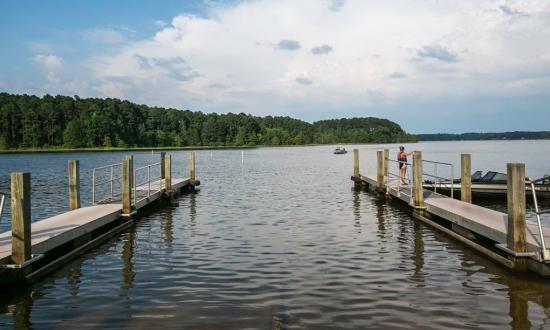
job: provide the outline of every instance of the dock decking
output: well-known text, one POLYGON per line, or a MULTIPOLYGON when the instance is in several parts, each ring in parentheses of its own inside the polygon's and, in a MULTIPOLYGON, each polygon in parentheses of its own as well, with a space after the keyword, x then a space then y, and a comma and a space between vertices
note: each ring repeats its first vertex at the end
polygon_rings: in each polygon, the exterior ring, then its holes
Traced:
MULTIPOLYGON (((35 222, 31 224, 31 242, 33 254, 42 254, 52 250, 66 243, 79 238, 120 218, 122 211, 122 204, 116 198, 108 203, 79 208, 68 212, 35 222)), ((147 190, 143 188, 138 187, 137 202, 135 206, 136 210, 143 208, 161 197, 164 190, 151 191, 150 197, 147 199, 147 190)), ((7 262, 11 255, 12 241, 12 232, 8 231, 0 234, 0 263, 7 262)), ((172 178, 172 190, 178 190, 190 184, 190 178, 180 179, 172 178)), ((155 187, 164 186, 164 180, 161 182, 157 181, 152 183, 155 187)))
MULTIPOLYGON (((507 214, 458 200, 424 189, 423 191, 425 208, 428 214, 436 216, 463 228, 477 236, 486 238, 500 244, 506 244, 508 233, 508 216, 507 214)), ((546 264, 542 264, 540 255, 541 247, 540 237, 536 223, 526 221, 526 228, 527 250, 535 254, 532 258, 539 262, 536 272, 544 276, 550 276, 550 267, 546 264)), ((412 188, 406 186, 398 186, 397 181, 388 183, 386 188, 389 195, 411 205, 412 188)), ((359 179, 366 184, 373 187, 377 187, 377 178, 361 175, 360 174, 359 179)), ((547 247, 550 246, 550 228, 543 226, 543 236, 547 247)))

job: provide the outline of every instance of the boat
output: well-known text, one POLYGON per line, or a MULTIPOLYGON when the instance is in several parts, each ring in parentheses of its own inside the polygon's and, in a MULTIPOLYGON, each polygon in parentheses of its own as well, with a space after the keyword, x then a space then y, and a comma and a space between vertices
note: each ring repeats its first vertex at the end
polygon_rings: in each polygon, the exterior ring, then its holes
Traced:
POLYGON ((340 146, 339 146, 334 150, 334 154, 346 154, 347 152, 347 151, 344 147, 340 146))
MULTIPOLYGON (((494 171, 489 171, 484 174, 482 171, 477 171, 471 175, 471 183, 472 195, 477 197, 492 198, 506 198, 507 194, 507 174, 494 171)), ((451 185, 450 180, 444 181, 439 181, 435 182, 430 180, 425 180, 423 185, 425 189, 433 190, 443 194, 449 195, 452 187, 457 196, 460 196, 461 184, 461 180, 456 178, 451 185)), ((546 175, 541 178, 536 180, 532 180, 535 191, 538 199, 550 200, 550 175, 546 175)), ((530 179, 526 178, 526 185, 525 187, 527 196, 532 196, 530 179)))

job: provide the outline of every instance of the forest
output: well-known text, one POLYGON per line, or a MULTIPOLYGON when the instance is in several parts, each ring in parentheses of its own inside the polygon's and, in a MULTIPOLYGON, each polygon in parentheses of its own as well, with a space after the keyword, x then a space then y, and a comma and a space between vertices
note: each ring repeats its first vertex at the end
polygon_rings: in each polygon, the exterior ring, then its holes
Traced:
POLYGON ((473 133, 451 134, 446 133, 432 134, 418 134, 416 138, 420 141, 439 141, 482 140, 527 140, 550 139, 550 131, 541 131, 537 132, 523 131, 515 131, 513 132, 487 133, 473 133))
POLYGON ((288 117, 269 116, 261 117, 240 113, 232 113, 220 114, 140 105, 124 100, 110 98, 104 99, 46 95, 42 97, 4 93, 0 93, 0 149, 59 148, 103 148, 210 146, 249 146, 262 145, 266 146, 345 143, 379 143, 415 141, 415 135, 406 134, 398 124, 388 120, 370 117, 360 118, 325 120, 310 123, 288 117))

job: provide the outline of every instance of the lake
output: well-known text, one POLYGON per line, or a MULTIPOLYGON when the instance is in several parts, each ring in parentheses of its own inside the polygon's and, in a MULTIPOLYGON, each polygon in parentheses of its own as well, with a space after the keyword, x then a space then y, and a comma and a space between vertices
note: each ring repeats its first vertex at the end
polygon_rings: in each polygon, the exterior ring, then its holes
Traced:
MULTIPOLYGON (((437 329, 550 328, 550 283, 534 275, 515 275, 436 231, 415 221, 403 205, 369 193, 352 189, 353 155, 332 155, 333 146, 245 149, 242 163, 240 150, 197 151, 197 176, 201 181, 200 191, 178 197, 179 206, 165 206, 143 215, 134 225, 98 247, 77 258, 33 286, 0 294, 0 327, 73 328, 122 328, 263 329, 281 328, 297 329, 432 328, 437 329)), ((91 168, 120 162, 125 152, 93 153, 0 154, 0 191, 9 189, 9 173, 14 171, 32 172, 32 203, 33 221, 67 211, 67 160, 80 159, 83 205, 91 204, 91 168)), ((459 174, 460 153, 472 153, 472 170, 494 170, 506 172, 506 162, 524 162, 528 176, 535 178, 550 173, 550 141, 460 141, 407 144, 408 150, 422 150, 424 159, 454 163, 459 174)), ((390 148, 390 157, 395 158, 398 145, 348 145, 347 149, 360 148, 361 173, 375 173, 375 150, 390 148)), ((179 178, 187 173, 187 152, 172 152, 173 170, 179 178)), ((135 153, 136 167, 159 160, 159 154, 135 153)), ((0 218, 0 233, 10 229, 9 211, 0 218)), ((486 206, 506 211, 505 201, 489 201, 486 206)))

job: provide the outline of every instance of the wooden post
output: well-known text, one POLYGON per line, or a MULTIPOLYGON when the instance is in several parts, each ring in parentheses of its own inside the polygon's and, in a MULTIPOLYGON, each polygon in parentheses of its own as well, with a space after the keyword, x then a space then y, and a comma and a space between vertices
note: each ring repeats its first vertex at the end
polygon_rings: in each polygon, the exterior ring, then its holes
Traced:
POLYGON ((525 220, 526 216, 525 176, 525 164, 517 163, 507 163, 507 189, 508 219, 508 226, 507 245, 509 249, 518 252, 527 252, 526 233, 526 224, 525 220))
POLYGON ((189 175, 191 183, 193 184, 195 180, 195 174, 196 176, 195 167, 195 153, 194 151, 190 151, 189 156, 189 175))
POLYGON ((377 152, 377 188, 383 188, 384 186, 384 151, 380 150, 378 151, 377 152))
POLYGON ((69 186, 69 206, 70 210, 74 210, 81 207, 80 196, 80 186, 79 181, 80 183, 79 170, 79 160, 69 160, 68 164, 69 186))
POLYGON ((164 159, 164 163, 165 181, 165 189, 168 193, 172 190, 171 185, 171 180, 172 176, 171 169, 171 156, 170 154, 166 154, 163 159, 164 159))
POLYGON ((422 153, 419 151, 415 151, 413 154, 413 195, 414 207, 420 209, 424 209, 423 185, 423 174, 422 153))
POLYGON ((12 236, 12 254, 11 258, 13 263, 17 264, 21 264, 31 259, 31 192, 30 173, 17 173, 11 173, 11 214, 12 236))
POLYGON ((160 152, 161 168, 161 179, 165 179, 165 174, 166 176, 165 169, 165 157, 166 153, 164 152, 160 152))
POLYGON ((354 149, 353 151, 354 157, 354 176, 355 178, 359 178, 360 177, 359 164, 359 151, 358 149, 354 149))
POLYGON ((384 149, 384 177, 387 178, 389 177, 389 149, 384 149))
POLYGON ((122 180, 121 186, 122 194, 122 214, 128 215, 132 213, 132 195, 133 173, 133 156, 129 155, 124 157, 121 168, 122 172, 121 174, 122 180))
POLYGON ((471 188, 472 190, 471 181, 471 154, 461 154, 461 189, 460 193, 461 195, 461 199, 463 202, 472 203, 472 195, 471 188))

